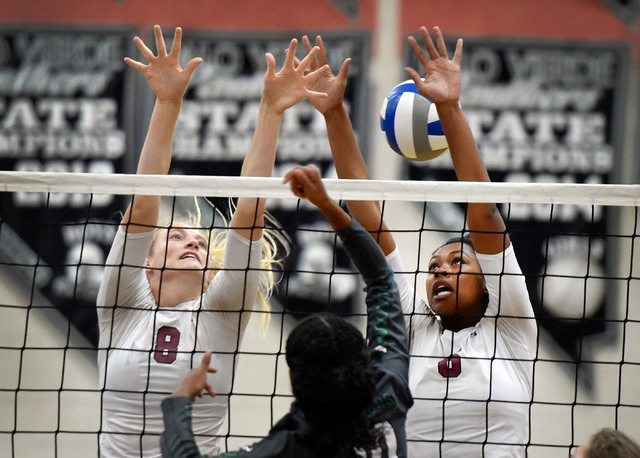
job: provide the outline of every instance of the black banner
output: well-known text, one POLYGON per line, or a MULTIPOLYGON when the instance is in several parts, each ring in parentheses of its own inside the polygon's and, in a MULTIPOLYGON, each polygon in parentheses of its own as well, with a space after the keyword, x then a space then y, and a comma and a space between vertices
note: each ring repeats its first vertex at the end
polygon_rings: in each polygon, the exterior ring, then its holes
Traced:
MULTIPOLYGON (((122 57, 131 54, 131 42, 134 32, 129 29, 35 28, 19 29, 0 29, 0 169, 17 171, 116 173, 124 171, 131 148, 133 90, 122 57)), ((93 343, 97 343, 97 327, 95 321, 95 301, 105 259, 115 232, 114 215, 123 208, 123 198, 106 195, 24 193, 2 194, 0 214, 2 224, 0 230, 2 263, 14 267, 22 273, 25 282, 31 282, 81 330, 93 343)))

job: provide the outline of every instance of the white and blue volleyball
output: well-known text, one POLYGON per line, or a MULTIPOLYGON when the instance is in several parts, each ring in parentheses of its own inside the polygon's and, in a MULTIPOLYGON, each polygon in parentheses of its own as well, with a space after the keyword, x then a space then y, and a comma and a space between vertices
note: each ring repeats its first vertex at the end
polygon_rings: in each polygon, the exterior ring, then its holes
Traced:
POLYGON ((448 150, 448 145, 442 129, 435 105, 430 100, 419 93, 413 80, 407 80, 394 87, 385 98, 380 112, 381 130, 385 132, 388 143, 395 152, 411 160, 422 161, 434 159, 448 150))

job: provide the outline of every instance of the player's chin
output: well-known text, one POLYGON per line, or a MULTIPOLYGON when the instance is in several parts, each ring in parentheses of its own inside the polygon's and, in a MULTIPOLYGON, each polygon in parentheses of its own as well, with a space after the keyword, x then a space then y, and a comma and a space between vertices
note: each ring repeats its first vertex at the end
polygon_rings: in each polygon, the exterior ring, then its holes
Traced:
POLYGON ((451 316, 455 315, 455 306, 451 306, 444 301, 435 299, 432 299, 430 303, 431 309, 437 314, 441 316, 451 316))
POLYGON ((190 278, 207 279, 209 275, 205 268, 198 264, 194 264, 188 267, 183 266, 182 265, 180 269, 176 269, 177 273, 178 271, 181 278, 185 279, 190 278))

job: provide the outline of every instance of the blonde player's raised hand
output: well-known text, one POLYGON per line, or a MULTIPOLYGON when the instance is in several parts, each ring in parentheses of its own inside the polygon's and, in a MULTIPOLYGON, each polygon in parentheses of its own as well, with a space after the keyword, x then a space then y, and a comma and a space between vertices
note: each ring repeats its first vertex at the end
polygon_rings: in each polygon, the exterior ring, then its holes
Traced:
POLYGON ((180 64, 180 57, 182 34, 182 29, 179 27, 175 29, 173 44, 170 52, 168 53, 160 25, 155 25, 154 30, 157 52, 156 56, 142 40, 137 36, 133 39, 141 53, 149 63, 144 64, 128 57, 124 59, 128 65, 144 74, 152 90, 159 101, 181 99, 189 83, 192 74, 196 67, 202 62, 202 58, 198 57, 191 60, 183 70, 180 64))

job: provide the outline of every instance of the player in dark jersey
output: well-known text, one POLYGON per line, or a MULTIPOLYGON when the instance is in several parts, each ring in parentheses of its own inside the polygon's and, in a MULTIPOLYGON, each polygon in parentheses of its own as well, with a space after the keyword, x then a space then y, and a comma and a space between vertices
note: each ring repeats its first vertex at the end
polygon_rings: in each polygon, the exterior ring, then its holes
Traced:
MULTIPOLYGON (((352 261, 362 276, 366 286, 367 326, 367 344, 358 329, 343 319, 332 315, 313 315, 301 321, 291 333, 287 341, 287 357, 295 400, 289 413, 276 424, 265 439, 242 450, 221 455, 228 457, 346 457, 358 456, 406 457, 405 417, 413 401, 408 386, 409 357, 405 324, 399 295, 392 271, 378 245, 364 228, 327 195, 317 168, 309 166, 292 169, 284 178, 298 197, 305 198, 318 207, 336 231, 352 261)), ((206 381, 209 359, 205 358, 201 366, 188 374, 172 397, 165 399, 162 404, 165 422, 161 445, 165 457, 200 457, 191 428, 191 403, 204 389, 214 396, 212 388, 206 381)))

